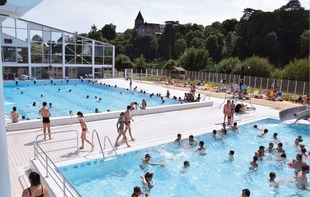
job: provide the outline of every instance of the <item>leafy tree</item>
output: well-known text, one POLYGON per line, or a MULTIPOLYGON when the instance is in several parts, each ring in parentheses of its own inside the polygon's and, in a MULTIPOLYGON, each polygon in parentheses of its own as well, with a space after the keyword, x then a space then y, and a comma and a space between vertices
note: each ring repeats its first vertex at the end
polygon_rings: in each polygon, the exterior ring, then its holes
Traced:
POLYGON ((123 54, 118 54, 115 59, 115 65, 116 69, 120 69, 133 68, 133 64, 128 56, 127 56, 123 54))
POLYGON ((304 57, 309 56, 309 44, 310 30, 306 30, 301 34, 300 39, 300 53, 301 57, 304 57))
POLYGON ((95 40, 102 41, 102 42, 106 41, 105 38, 104 40, 100 31, 99 32, 95 24, 94 23, 91 27, 91 29, 89 33, 88 32, 88 37, 95 40))
POLYGON ((102 36, 108 40, 112 40, 116 38, 116 26, 111 23, 112 24, 107 24, 101 29, 102 35, 102 36))
POLYGON ((310 68, 309 63, 309 58, 305 58, 303 59, 295 59, 285 66, 283 70, 283 78, 286 79, 292 80, 305 81, 309 82, 310 78, 309 77, 309 72, 310 68))
POLYGON ((206 49, 209 51, 210 55, 214 61, 215 62, 216 62, 220 61, 221 57, 221 48, 218 42, 217 36, 215 35, 210 35, 206 40, 206 49))
POLYGON ((220 73, 232 74, 235 67, 241 68, 242 63, 241 62, 239 59, 240 58, 235 57, 231 57, 231 58, 222 59, 219 63, 215 65, 215 72, 220 73))
POLYGON ((178 65, 178 62, 176 60, 170 59, 164 64, 163 70, 164 69, 169 69, 169 70, 174 67, 178 65))
POLYGON ((170 23, 166 23, 165 30, 164 28, 164 33, 160 36, 159 49, 159 55, 164 58, 166 59, 171 58, 176 58, 175 49, 175 44, 177 37, 177 30, 175 24, 170 23))
POLYGON ((186 50, 187 46, 186 42, 184 38, 183 38, 176 40, 175 45, 175 52, 177 57, 178 57, 186 50))
POLYGON ((211 70, 212 68, 212 60, 209 55, 208 51, 207 51, 204 49, 189 48, 180 56, 179 61, 181 66, 185 68, 184 69, 193 71, 197 71, 205 69, 207 69, 211 70))
POLYGON ((221 27, 224 31, 225 29, 225 35, 228 36, 226 35, 230 32, 235 32, 236 28, 236 26, 238 23, 239 22, 235 19, 228 19, 224 21, 223 21, 221 25, 221 27))
MULTIPOLYGON (((271 64, 270 64, 268 59, 256 56, 252 56, 252 57, 245 59, 242 63, 242 64, 244 67, 245 71, 245 75, 247 75, 259 77, 270 77, 271 72, 274 70, 274 66, 271 64)), ((233 71, 234 74, 240 74, 241 72, 241 65, 238 65, 237 67, 236 65, 233 71)))
POLYGON ((143 55, 140 55, 140 57, 134 59, 134 67, 132 68, 136 69, 141 70, 146 68, 147 67, 147 63, 143 55))
POLYGON ((222 56, 225 57, 231 57, 233 53, 236 43, 237 39, 237 36, 232 32, 228 32, 227 37, 226 35, 225 45, 223 49, 222 50, 222 56))

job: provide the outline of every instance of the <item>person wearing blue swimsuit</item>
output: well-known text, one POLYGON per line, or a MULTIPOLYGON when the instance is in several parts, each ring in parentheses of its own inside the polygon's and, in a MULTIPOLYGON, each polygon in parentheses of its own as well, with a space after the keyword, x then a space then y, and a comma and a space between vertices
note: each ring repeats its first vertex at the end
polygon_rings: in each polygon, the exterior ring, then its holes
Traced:
POLYGON ((118 134, 117 139, 116 137, 115 147, 119 146, 118 143, 120 137, 123 136, 123 140, 124 139, 127 146, 128 147, 130 147, 130 145, 128 144, 126 136, 124 132, 125 120, 125 113, 123 112, 121 113, 116 125, 118 134))

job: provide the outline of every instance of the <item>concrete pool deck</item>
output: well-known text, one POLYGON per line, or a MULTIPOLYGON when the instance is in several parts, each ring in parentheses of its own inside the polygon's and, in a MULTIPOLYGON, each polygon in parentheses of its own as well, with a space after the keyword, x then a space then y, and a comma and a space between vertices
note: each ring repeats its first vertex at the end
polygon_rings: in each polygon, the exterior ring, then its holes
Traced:
MULTIPOLYGON (((123 143, 118 149, 118 152, 124 152, 149 146, 162 143, 164 141, 173 141, 176 137, 177 133, 183 133, 183 138, 187 138, 189 134, 195 134, 210 132, 214 129, 219 129, 221 125, 215 125, 223 121, 222 107, 220 110, 219 106, 223 103, 224 99, 211 97, 209 101, 213 101, 213 106, 169 112, 138 116, 133 117, 134 121, 132 124, 132 132, 133 136, 136 140, 135 142, 129 141, 131 148, 126 148, 123 143)), ((34 156, 33 143, 37 135, 42 134, 42 129, 36 129, 7 133, 10 174, 12 196, 21 196, 22 191, 25 187, 27 179, 22 172, 29 167, 30 161, 34 156)), ((242 115, 235 116, 235 120, 239 120, 238 125, 252 120, 271 117, 278 119, 278 111, 272 107, 253 104, 257 108, 242 115)), ((90 132, 94 129, 98 131, 100 139, 103 141, 104 136, 108 136, 114 144, 117 133, 115 126, 117 119, 112 119, 90 122, 87 123, 90 132)), ((184 91, 173 89, 163 86, 155 86, 151 84, 141 83, 138 81, 133 81, 132 87, 138 86, 138 90, 142 89, 148 92, 160 93, 164 96, 168 88, 173 96, 184 96, 184 91)), ((97 140, 95 140, 95 151, 90 154, 90 146, 85 145, 85 151, 79 152, 79 157, 88 159, 97 157, 101 158, 100 149, 97 140)), ((51 132, 58 132, 66 130, 77 130, 80 135, 81 130, 79 124, 73 124, 71 125, 53 127, 51 132)), ((103 79, 102 82, 113 85, 117 84, 117 86, 127 88, 130 82, 123 79, 103 79)), ((61 158, 56 158, 60 155, 53 157, 54 161, 67 160, 71 158, 67 150, 67 155, 63 156, 66 153, 60 153, 61 158)), ((89 133, 86 138, 91 139, 91 133, 89 133)), ((46 148, 52 149, 56 147, 52 145, 46 148)), ((53 140, 58 141, 57 136, 55 135, 53 140)), ((66 134, 66 137, 70 137, 71 134, 66 134)), ((207 96, 206 101, 210 98, 207 96)))

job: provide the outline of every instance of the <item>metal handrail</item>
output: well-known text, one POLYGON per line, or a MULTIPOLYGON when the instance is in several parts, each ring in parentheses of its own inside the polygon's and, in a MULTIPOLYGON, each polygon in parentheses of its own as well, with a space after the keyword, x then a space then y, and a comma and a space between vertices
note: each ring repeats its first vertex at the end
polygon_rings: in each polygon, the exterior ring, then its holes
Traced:
POLYGON ((104 139, 104 150, 106 147, 106 140, 107 138, 109 142, 113 150, 113 151, 118 158, 118 155, 115 148, 112 143, 108 136, 105 136, 104 139))
MULTIPOLYGON (((68 179, 63 175, 59 169, 47 155, 39 145, 38 142, 34 142, 35 148, 37 152, 38 153, 39 153, 37 149, 38 148, 39 148, 45 157, 45 166, 42 164, 45 167, 46 171, 46 179, 50 173, 50 175, 52 175, 49 171, 48 169, 50 168, 53 169, 53 167, 58 174, 59 174, 61 178, 60 179, 58 175, 57 177, 62 184, 63 184, 63 188, 62 188, 57 184, 62 191, 64 197, 68 195, 66 195, 66 190, 68 190, 72 196, 74 196, 71 191, 72 188, 77 195, 82 197, 82 196, 76 189, 68 179), (66 186, 66 183, 69 184, 70 188, 66 186), (51 166, 52 164, 52 168, 51 166)), ((40 160, 38 156, 36 155, 39 160, 40 160)), ((55 180, 54 177, 53 180, 55 180)))
MULTIPOLYGON (((36 141, 34 143, 34 160, 37 159, 38 159, 46 171, 46 176, 47 178, 50 174, 52 178, 55 181, 58 186, 62 191, 63 192, 63 196, 66 197, 66 190, 69 191, 69 192, 72 196, 82 196, 75 188, 72 184, 61 172, 55 164, 48 156, 45 152, 40 146, 37 140, 38 140, 38 137, 43 135, 45 134, 41 134, 36 137, 36 141), (62 184, 62 187, 58 184, 53 176, 53 174, 49 171, 49 167, 54 174, 55 174, 58 179, 62 184), (73 194, 72 191, 73 189, 76 195, 73 194), (41 161, 40 157, 41 157, 43 161, 41 161), (69 187, 65 184, 67 183, 69 186, 69 187), (55 172, 55 171, 58 173, 57 175, 55 172), (43 153, 43 157, 42 155, 43 153)), ((79 150, 78 147, 78 132, 75 130, 67 130, 69 131, 65 131, 53 133, 53 135, 63 133, 69 132, 73 132, 73 131, 77 133, 76 140, 77 138, 77 151, 79 150)))
MULTIPOLYGON (((77 150, 77 154, 79 152, 78 141, 78 131, 76 130, 67 130, 65 131, 57 132, 53 132, 53 135, 61 134, 71 132, 76 132, 76 138, 73 138, 77 140, 77 144, 76 146, 77 150)), ((38 139, 40 136, 44 136, 44 134, 41 134, 37 135, 36 139, 35 143, 36 141, 38 144, 38 139)), ((52 140, 54 141, 50 141, 50 143, 55 143, 58 141, 52 140)), ((64 141, 70 141, 68 140, 61 140, 64 141)), ((45 134, 48 135, 48 134, 49 133, 45 134)), ((44 143, 47 144, 47 143, 48 142, 44 143)), ((73 148, 72 146, 71 148, 73 148)))
POLYGON ((103 151, 101 142, 99 136, 98 132, 94 129, 92 132, 92 145, 94 141, 94 132, 96 134, 99 144, 103 158, 104 160, 105 158, 104 151, 103 151))

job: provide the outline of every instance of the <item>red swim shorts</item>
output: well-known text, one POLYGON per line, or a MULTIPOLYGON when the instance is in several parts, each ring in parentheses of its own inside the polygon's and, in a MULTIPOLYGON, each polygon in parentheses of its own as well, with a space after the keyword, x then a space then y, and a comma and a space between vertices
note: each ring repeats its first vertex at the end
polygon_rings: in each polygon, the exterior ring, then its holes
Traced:
POLYGON ((87 128, 82 128, 82 131, 86 132, 87 130, 87 128))

